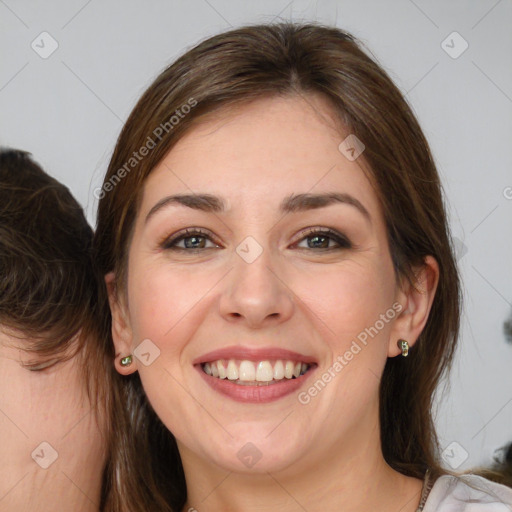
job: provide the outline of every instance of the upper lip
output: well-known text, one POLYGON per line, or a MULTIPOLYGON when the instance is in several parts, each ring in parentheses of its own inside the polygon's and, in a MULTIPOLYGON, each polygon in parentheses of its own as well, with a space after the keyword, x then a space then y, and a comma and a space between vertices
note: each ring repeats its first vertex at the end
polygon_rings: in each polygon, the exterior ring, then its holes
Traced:
POLYGON ((229 360, 230 359, 247 360, 255 362, 269 360, 289 360, 297 362, 303 362, 309 364, 316 363, 316 358, 288 350, 272 347, 258 349, 241 346, 232 346, 209 352, 198 357, 193 362, 194 365, 223 359, 229 360))

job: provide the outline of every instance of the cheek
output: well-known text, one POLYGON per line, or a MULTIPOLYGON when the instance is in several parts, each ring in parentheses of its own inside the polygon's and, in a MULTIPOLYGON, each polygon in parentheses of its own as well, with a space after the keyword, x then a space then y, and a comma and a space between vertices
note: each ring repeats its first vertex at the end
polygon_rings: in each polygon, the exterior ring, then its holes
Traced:
POLYGON ((135 276, 132 280, 129 277, 128 286, 130 323, 133 331, 135 345, 143 339, 148 338, 157 342, 162 341, 178 322, 183 319, 186 315, 200 299, 204 292, 198 284, 198 276, 191 277, 190 273, 185 273, 181 270, 167 268, 163 265, 146 268, 142 271, 135 266, 130 271, 130 275, 135 276))
MULTIPOLYGON (((171 372, 177 372, 177 366, 181 365, 185 350, 199 328, 215 308, 216 287, 226 270, 213 271, 209 268, 191 265, 179 267, 162 262, 143 269, 134 266, 131 273, 134 277, 128 284, 130 325, 132 330, 132 350, 145 340, 149 340, 155 344, 160 352, 157 366, 163 366, 171 372)), ((141 374, 146 372, 146 368, 142 367, 141 374)))
POLYGON ((308 287, 304 277, 297 280, 297 290, 301 286, 299 295, 312 313, 311 317, 326 346, 324 365, 302 397, 315 408, 315 413, 326 418, 326 424, 333 424, 329 435, 336 431, 339 420, 336 411, 344 410, 347 415, 347 423, 360 421, 377 398, 380 379, 387 357, 389 335, 396 313, 392 307, 396 291, 392 265, 383 258, 366 257, 358 260, 347 261, 337 268, 330 268, 310 276, 308 287), (317 385, 319 379, 327 384, 317 385))
MULTIPOLYGON (((383 260, 379 261, 374 258, 365 258, 358 261, 345 261, 342 266, 330 268, 322 272, 315 273, 308 282, 299 277, 300 287, 300 297, 319 319, 323 321, 327 340, 332 340, 333 349, 342 349, 348 341, 355 338, 378 321, 381 314, 385 314, 391 307, 395 296, 394 280, 390 266, 383 260)), ((384 335, 389 329, 390 323, 386 322, 384 327, 378 324, 384 335)))

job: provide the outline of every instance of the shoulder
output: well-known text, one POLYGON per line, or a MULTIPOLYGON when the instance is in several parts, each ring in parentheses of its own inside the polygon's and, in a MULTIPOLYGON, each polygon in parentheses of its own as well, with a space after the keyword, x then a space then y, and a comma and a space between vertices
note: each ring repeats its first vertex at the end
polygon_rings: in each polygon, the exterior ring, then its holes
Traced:
POLYGON ((443 475, 437 479, 427 498, 423 512, 512 512, 512 488, 496 483, 477 475, 466 474, 461 476, 443 475))

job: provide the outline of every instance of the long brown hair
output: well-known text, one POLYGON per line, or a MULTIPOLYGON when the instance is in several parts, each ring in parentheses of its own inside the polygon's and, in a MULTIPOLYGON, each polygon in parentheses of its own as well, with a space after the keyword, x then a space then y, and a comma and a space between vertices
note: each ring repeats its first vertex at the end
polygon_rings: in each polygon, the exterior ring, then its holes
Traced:
MULTIPOLYGON (((264 97, 320 94, 330 102, 333 113, 347 130, 363 142, 366 148, 361 157, 369 167, 384 214, 392 259, 398 281, 407 280, 414 284, 413 268, 423 263, 425 256, 431 255, 437 260, 440 270, 438 287, 427 324, 408 358, 389 358, 384 369, 380 390, 380 418, 382 450, 388 465, 406 475, 422 478, 429 466, 434 476, 444 473, 439 462, 438 442, 432 416, 433 397, 437 386, 452 361, 458 335, 460 302, 459 279, 447 222, 441 184, 429 146, 409 105, 383 69, 369 56, 353 36, 337 28, 316 24, 277 23, 242 27, 207 39, 188 51, 160 74, 135 106, 118 139, 99 197, 95 245, 97 262, 103 275, 114 270, 119 294, 123 292, 127 268, 127 254, 144 182, 152 171, 184 134, 207 116, 264 97), (132 157, 140 151, 144 158, 132 157)), ((160 510, 181 510, 185 502, 186 490, 174 440, 152 413, 143 392, 139 377, 135 374, 126 379, 127 408, 132 419, 132 432, 118 432, 125 451, 111 462, 118 477, 118 492, 128 497, 132 491, 123 482, 144 481, 144 489, 130 501, 116 498, 111 502, 134 510, 143 510, 142 496, 147 489, 170 503, 160 510), (159 443, 164 439, 167 454, 175 453, 175 472, 168 471, 163 477, 175 477, 162 492, 162 467, 157 449, 151 447, 144 432, 151 424, 159 433, 159 443), (130 445, 129 437, 146 440, 143 453, 130 445)))

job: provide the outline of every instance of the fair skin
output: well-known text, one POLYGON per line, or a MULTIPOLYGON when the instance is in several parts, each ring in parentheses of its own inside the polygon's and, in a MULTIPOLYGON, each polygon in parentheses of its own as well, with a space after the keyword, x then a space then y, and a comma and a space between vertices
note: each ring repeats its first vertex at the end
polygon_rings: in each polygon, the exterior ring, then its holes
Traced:
POLYGON ((125 374, 138 371, 150 403, 177 440, 187 479, 188 501, 184 510, 211 511, 306 511, 341 510, 348 512, 367 510, 413 512, 418 505, 422 482, 394 471, 384 461, 380 445, 377 389, 387 358, 400 356, 397 339, 406 339, 412 348, 427 320, 438 279, 438 265, 430 256, 417 271, 419 290, 397 285, 387 242, 385 223, 372 185, 362 168, 363 160, 350 161, 337 149, 344 136, 329 115, 329 105, 321 98, 309 95, 306 101, 297 97, 262 99, 222 116, 217 113, 188 132, 147 178, 131 241, 125 287, 115 292, 115 274, 108 274, 117 370, 125 374), (276 349, 288 350, 310 365, 301 377, 261 387, 251 379, 247 387, 240 382, 241 360, 269 360, 273 368, 277 363, 276 349), (351 200, 284 214, 278 208, 291 194, 343 193, 351 200), (195 192, 223 197, 227 211, 202 211, 171 202, 149 213, 166 196, 195 192), (332 364, 349 350, 354 340, 396 304, 400 310, 352 357, 333 375, 332 364), (240 375, 220 392, 216 385, 221 379, 205 373, 204 359, 229 361, 231 353, 240 375), (136 357, 128 368, 118 362, 146 340, 145 351, 148 366, 136 357), (332 379, 307 402, 298 400, 330 369, 332 379), (207 232, 176 241, 174 250, 162 240, 187 228, 207 232), (348 244, 321 233, 303 233, 305 228, 328 229, 349 240, 348 244), (286 390, 277 398, 267 394, 270 388, 286 390), (242 256, 256 254, 262 251, 252 262, 242 256), (250 235, 252 245, 239 245, 250 235), (210 353, 223 349, 222 357, 210 353))
POLYGON ((36 510, 43 512, 53 512, 57 510, 71 510, 75 512, 92 512, 98 510, 103 472, 98 469, 104 466, 105 446, 90 402, 87 397, 78 362, 76 357, 41 371, 31 371, 21 364, 35 358, 20 348, 24 343, 3 328, 0 332, 0 440, 0 461, 5 461, 0 467, 0 511, 5 512, 36 510), (56 451, 57 459, 51 463, 56 451), (52 447, 40 444, 44 442, 52 447))

